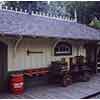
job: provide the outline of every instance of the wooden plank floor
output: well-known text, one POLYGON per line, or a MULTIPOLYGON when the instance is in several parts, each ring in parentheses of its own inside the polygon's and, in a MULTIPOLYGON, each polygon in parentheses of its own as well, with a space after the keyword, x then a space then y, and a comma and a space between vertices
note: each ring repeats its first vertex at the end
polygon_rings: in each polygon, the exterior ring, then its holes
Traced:
POLYGON ((98 75, 93 76, 89 82, 82 82, 74 83, 71 85, 67 87, 63 87, 56 85, 42 85, 34 86, 31 88, 26 89, 24 93, 21 95, 16 95, 9 93, 0 94, 0 99, 49 99, 47 98, 52 99, 77 99, 82 98, 95 93, 100 91, 100 73, 96 74, 98 75))

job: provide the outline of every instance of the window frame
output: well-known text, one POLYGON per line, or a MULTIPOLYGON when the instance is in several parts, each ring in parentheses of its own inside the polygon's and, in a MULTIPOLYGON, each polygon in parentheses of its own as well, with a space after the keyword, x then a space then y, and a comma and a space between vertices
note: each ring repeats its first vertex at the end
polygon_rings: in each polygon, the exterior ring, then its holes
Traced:
POLYGON ((72 45, 71 45, 65 41, 61 41, 57 43, 54 48, 54 56, 61 56, 72 55, 72 45), (65 46, 67 46, 62 49, 60 48, 62 47, 65 46), (68 49, 70 50, 66 51, 66 47, 68 49), (60 51, 61 49, 62 51, 60 51), (63 51, 64 49, 65 51, 63 51))

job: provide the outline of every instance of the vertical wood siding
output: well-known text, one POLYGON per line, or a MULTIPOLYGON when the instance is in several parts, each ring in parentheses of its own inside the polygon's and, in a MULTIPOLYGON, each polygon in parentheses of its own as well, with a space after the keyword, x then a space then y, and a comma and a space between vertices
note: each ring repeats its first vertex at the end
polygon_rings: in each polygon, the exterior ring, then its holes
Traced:
POLYGON ((16 58, 16 65, 13 64, 13 57, 14 43, 13 45, 11 41, 9 42, 8 51, 8 71, 22 70, 27 69, 33 68, 48 67, 48 65, 52 62, 50 61, 61 60, 62 57, 64 57, 67 59, 65 60, 69 62, 69 57, 72 57, 77 55, 77 50, 79 47, 79 55, 81 55, 85 56, 86 52, 85 54, 85 48, 83 47, 83 43, 79 43, 78 41, 78 43, 73 41, 68 41, 72 46, 72 55, 68 56, 54 56, 53 48, 55 40, 53 39, 23 39, 17 49, 16 58), (28 49, 34 52, 38 52, 42 51, 44 53, 42 54, 29 54, 29 57, 27 54, 27 49, 28 49))

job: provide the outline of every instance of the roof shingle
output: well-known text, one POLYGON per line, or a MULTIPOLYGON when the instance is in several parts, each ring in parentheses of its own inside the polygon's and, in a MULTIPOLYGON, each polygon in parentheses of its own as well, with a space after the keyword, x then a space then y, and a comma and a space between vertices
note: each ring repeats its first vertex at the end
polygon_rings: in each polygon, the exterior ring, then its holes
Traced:
POLYGON ((16 13, 17 12, 4 11, 0 10, 0 33, 11 35, 23 35, 36 36, 53 37, 69 38, 74 39, 83 39, 96 40, 100 40, 100 31, 97 30, 89 27, 85 25, 74 22, 68 22, 55 19, 46 18, 46 17, 30 15, 26 14, 16 13))

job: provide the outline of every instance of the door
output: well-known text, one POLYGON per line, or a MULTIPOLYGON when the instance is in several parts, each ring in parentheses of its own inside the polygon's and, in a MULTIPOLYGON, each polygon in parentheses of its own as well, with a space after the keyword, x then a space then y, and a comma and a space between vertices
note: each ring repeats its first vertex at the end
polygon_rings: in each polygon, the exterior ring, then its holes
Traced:
POLYGON ((89 67, 90 67, 93 73, 96 73, 97 69, 96 64, 96 57, 97 47, 96 43, 88 43, 86 46, 86 58, 88 66, 89 67))
POLYGON ((97 51, 97 70, 100 70, 100 46, 98 46, 97 51))
POLYGON ((0 43, 0 92, 4 90, 5 90, 6 85, 7 81, 7 45, 1 42, 0 43))

